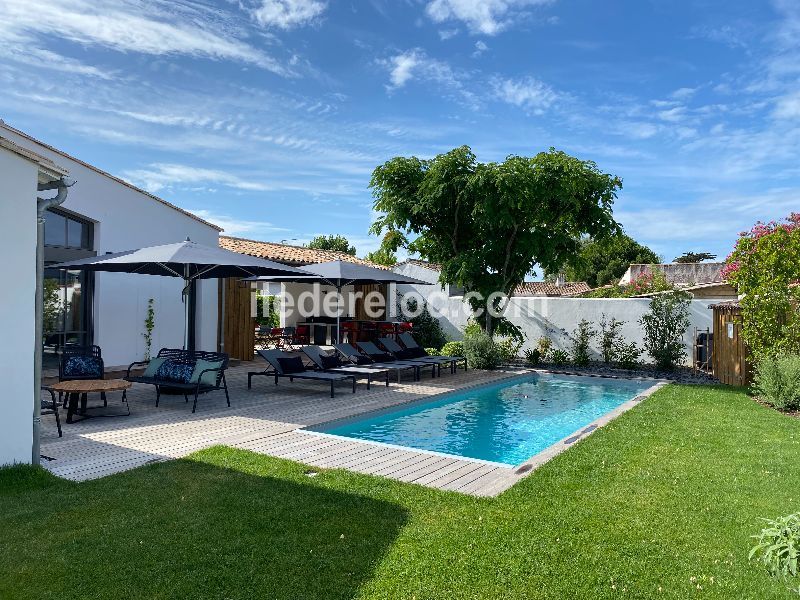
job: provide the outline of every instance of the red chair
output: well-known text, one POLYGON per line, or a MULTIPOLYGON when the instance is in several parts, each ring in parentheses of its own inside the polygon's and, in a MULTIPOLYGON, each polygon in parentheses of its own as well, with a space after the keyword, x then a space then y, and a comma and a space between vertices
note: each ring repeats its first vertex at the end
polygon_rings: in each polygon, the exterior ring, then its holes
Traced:
POLYGON ((396 323, 392 322, 378 322, 377 327, 378 337, 387 337, 396 338, 396 323))
POLYGON ((279 327, 277 328, 271 328, 269 336, 269 342, 273 344, 275 348, 281 348, 284 344, 284 329, 279 327))
POLYGON ((359 326, 358 322, 352 321, 346 321, 341 323, 342 335, 343 336, 342 341, 352 344, 358 340, 359 326))
POLYGON ((294 333, 292 341, 293 344, 306 345, 310 345, 310 327, 307 325, 298 325, 294 333))

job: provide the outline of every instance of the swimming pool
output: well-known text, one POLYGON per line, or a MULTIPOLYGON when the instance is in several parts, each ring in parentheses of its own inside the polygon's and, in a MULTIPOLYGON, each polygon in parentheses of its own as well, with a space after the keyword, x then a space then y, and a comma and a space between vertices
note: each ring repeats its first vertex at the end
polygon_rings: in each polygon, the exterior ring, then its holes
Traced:
POLYGON ((511 466, 517 465, 568 436, 574 434, 652 386, 653 382, 541 374, 531 374, 501 382, 445 394, 407 405, 308 428, 310 431, 481 460, 511 466))

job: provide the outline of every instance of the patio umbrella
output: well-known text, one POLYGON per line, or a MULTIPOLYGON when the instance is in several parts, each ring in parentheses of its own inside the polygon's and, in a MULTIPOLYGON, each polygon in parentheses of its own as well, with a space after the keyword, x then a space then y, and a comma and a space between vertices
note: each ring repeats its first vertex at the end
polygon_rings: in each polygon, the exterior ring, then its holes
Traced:
MULTIPOLYGON (((300 282, 321 282, 335 287, 340 296, 342 287, 350 285, 379 284, 393 283, 423 285, 433 285, 427 282, 399 274, 387 269, 383 269, 346 261, 337 260, 328 262, 307 265, 299 268, 307 276, 314 276, 311 280, 301 277, 280 275, 248 278, 244 281, 300 282)), ((336 324, 337 342, 341 339, 340 324, 340 314, 337 310, 336 324)))
MULTIPOLYGON (((200 279, 208 279, 234 277, 249 277, 261 275, 283 275, 313 279, 309 274, 298 269, 267 260, 244 255, 217 247, 206 246, 187 240, 183 242, 142 248, 56 264, 53 268, 99 272, 113 272, 177 277, 185 280, 182 296, 193 295, 193 283, 200 279)), ((186 349, 194 350, 194 335, 190 310, 194 303, 186 300, 184 343, 186 349)))

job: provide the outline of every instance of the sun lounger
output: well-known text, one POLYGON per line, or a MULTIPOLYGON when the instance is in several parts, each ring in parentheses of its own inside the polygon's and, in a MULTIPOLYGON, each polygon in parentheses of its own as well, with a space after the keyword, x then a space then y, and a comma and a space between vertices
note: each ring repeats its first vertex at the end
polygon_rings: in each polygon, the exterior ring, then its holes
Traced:
POLYGON ((337 354, 325 354, 319 346, 310 345, 302 348, 302 352, 320 369, 320 372, 333 373, 341 373, 353 375, 367 379, 367 387, 368 391, 373 377, 385 377, 385 386, 389 387, 389 369, 375 367, 368 365, 362 366, 354 365, 350 362, 344 363, 337 354))
POLYGON ((353 394, 356 390, 356 376, 352 374, 323 372, 305 369, 303 365, 299 365, 304 370, 294 370, 287 367, 296 365, 289 365, 289 360, 295 358, 302 363, 299 357, 294 357, 280 350, 257 350, 258 355, 262 357, 272 368, 272 372, 268 369, 263 372, 248 372, 248 388, 250 388, 252 376, 257 375, 273 375, 277 386, 279 378, 287 378, 291 381, 297 379, 325 381, 330 383, 330 397, 334 398, 334 384, 339 381, 351 380, 353 394), (280 364, 283 359, 284 364, 280 364))
MULTIPOLYGON (((422 356, 430 356, 416 341, 411 334, 406 332, 398 335, 399 339, 406 349, 422 353, 422 356)), ((462 356, 435 356, 435 358, 439 358, 450 359, 454 361, 452 368, 454 372, 457 367, 458 363, 463 363, 464 370, 467 371, 467 359, 462 356)))
POLYGON ((413 359, 401 359, 392 352, 382 351, 372 342, 358 342, 357 345, 362 352, 374 360, 386 363, 399 362, 409 364, 417 364, 421 367, 428 366, 432 366, 432 376, 436 377, 439 364, 432 361, 413 359))
POLYGON ((405 360, 414 361, 418 360, 427 364, 435 364, 440 371, 441 365, 445 364, 449 365, 451 374, 455 372, 455 367, 456 359, 444 356, 435 356, 427 355, 424 350, 420 353, 402 347, 393 339, 387 337, 378 339, 379 343, 388 351, 392 353, 400 359, 405 360))
POLYGON ((371 367, 376 368, 384 368, 389 370, 395 372, 398 384, 400 380, 401 371, 412 371, 415 380, 419 380, 421 365, 417 363, 407 363, 403 361, 382 362, 374 360, 361 352, 349 343, 340 343, 333 346, 339 354, 354 365, 371 367))

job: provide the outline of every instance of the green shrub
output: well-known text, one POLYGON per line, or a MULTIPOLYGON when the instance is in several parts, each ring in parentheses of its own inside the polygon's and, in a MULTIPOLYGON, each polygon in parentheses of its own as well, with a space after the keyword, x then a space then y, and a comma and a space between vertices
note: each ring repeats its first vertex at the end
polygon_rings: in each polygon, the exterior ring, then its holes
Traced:
POLYGON ((624 340, 618 340, 615 345, 613 353, 615 363, 621 368, 629 370, 635 369, 640 365, 639 361, 641 354, 641 350, 635 342, 626 343, 624 340))
POLYGON ((569 361, 569 355, 566 351, 559 349, 553 349, 550 354, 550 362, 555 365, 566 365, 569 361))
MULTIPOLYGON (((422 311, 418 315, 407 320, 413 325, 413 335, 418 344, 424 348, 430 347, 437 348, 441 348, 447 341, 440 322, 432 315, 428 309, 427 303, 423 301, 422 311)), ((408 308, 412 313, 416 311, 418 306, 416 299, 410 298, 408 304, 408 308)), ((398 307, 402 310, 402 303, 398 300, 398 307)))
POLYGON ((785 355, 777 357, 764 357, 758 364, 754 380, 754 387, 756 392, 762 400, 771 404, 778 409, 787 410, 797 410, 800 406, 800 355, 785 355))
POLYGON ((771 577, 778 578, 785 580, 798 575, 798 557, 800 553, 800 514, 793 514, 772 520, 764 519, 767 524, 758 535, 751 536, 757 541, 749 553, 749 560, 755 560, 763 565, 771 577))
POLYGON ((589 364, 590 360, 590 344, 591 340, 597 333, 586 319, 582 319, 573 332, 572 355, 572 359, 573 363, 579 366, 585 366, 589 364))
POLYGON ((510 337, 508 338, 504 338, 497 342, 498 347, 500 354, 501 362, 509 362, 518 358, 520 349, 522 345, 522 342, 510 337))
POLYGON ((552 340, 548 337, 541 337, 537 343, 537 347, 539 351, 541 360, 546 361, 552 348, 552 340))
POLYGON ((485 332, 480 330, 476 332, 471 331, 464 337, 464 354, 470 367, 476 369, 494 369, 501 363, 501 353, 498 344, 485 332))
POLYGON ((526 364, 533 367, 537 366, 541 363, 542 359, 540 350, 537 348, 533 348, 531 349, 527 349, 524 354, 526 364))
POLYGON ((689 319, 690 295, 682 290, 663 293, 653 297, 650 303, 649 312, 641 316, 640 323, 644 331, 644 347, 660 369, 671 370, 686 359, 686 350, 683 340, 684 334, 690 323, 689 319))
POLYGON ((428 355, 439 355, 440 351, 436 348, 432 347, 427 347, 426 346, 425 351, 428 355))
POLYGON ((612 363, 616 361, 615 351, 618 345, 621 328, 625 322, 612 317, 609 321, 604 313, 599 321, 600 331, 600 345, 602 357, 605 363, 612 363))
POLYGON ((441 350, 441 354, 445 356, 464 356, 464 346, 463 342, 457 341, 453 341, 445 343, 441 350))

